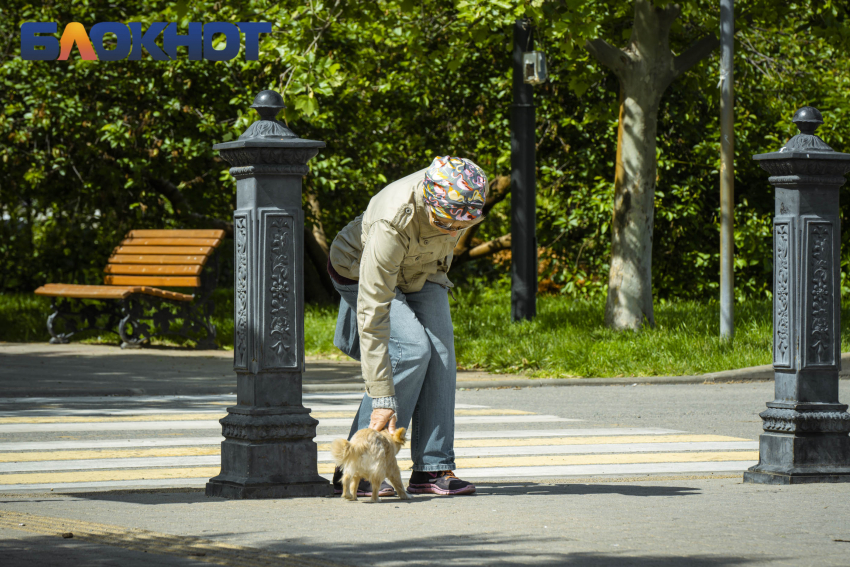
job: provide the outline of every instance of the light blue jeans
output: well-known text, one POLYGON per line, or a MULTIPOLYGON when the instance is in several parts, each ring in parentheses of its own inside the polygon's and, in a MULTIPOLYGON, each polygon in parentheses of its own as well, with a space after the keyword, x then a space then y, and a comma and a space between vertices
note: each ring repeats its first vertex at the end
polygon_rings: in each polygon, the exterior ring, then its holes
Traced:
MULTIPOLYGON (((456 366, 453 331, 447 288, 432 282, 426 282, 419 292, 404 294, 397 287, 390 308, 390 334, 388 347, 398 405, 397 427, 409 427, 412 421, 412 431, 409 436, 414 471, 438 471, 455 469, 454 450, 454 419, 456 376, 456 366)), ((359 336, 356 321, 358 284, 342 285, 334 281, 333 285, 341 295, 340 309, 334 340, 335 345, 354 359, 360 360, 359 336)), ((365 395, 352 425, 349 438, 357 431, 369 426, 372 409, 370 396, 365 395)))

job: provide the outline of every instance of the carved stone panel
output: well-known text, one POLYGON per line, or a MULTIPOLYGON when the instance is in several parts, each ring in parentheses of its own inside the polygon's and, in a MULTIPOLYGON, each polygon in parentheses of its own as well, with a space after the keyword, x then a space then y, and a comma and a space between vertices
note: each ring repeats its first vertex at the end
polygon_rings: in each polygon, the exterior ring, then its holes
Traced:
POLYGON ((774 224, 774 289, 773 302, 774 332, 773 343, 774 351, 773 364, 775 368, 790 369, 794 368, 795 359, 793 333, 793 295, 791 287, 794 277, 794 237, 793 218, 780 219, 776 218, 774 224))
POLYGON ((837 368, 837 359, 836 352, 838 335, 835 323, 836 280, 833 232, 834 228, 833 223, 827 220, 804 217, 803 222, 804 249, 805 253, 802 266, 803 278, 803 294, 802 299, 804 310, 801 342, 802 346, 802 368, 837 368))
POLYGON ((261 306, 262 328, 258 331, 261 338, 259 370, 300 370, 299 354, 300 326, 297 318, 301 291, 296 275, 301 273, 298 264, 301 260, 298 253, 301 242, 297 219, 292 213, 262 210, 260 214, 260 232, 263 244, 261 263, 261 306))
POLYGON ((252 279, 249 275, 252 264, 249 255, 253 250, 254 246, 252 241, 253 231, 250 212, 246 211, 234 213, 234 327, 234 370, 249 370, 252 357, 253 338, 250 331, 249 320, 251 313, 251 294, 250 283, 252 279))

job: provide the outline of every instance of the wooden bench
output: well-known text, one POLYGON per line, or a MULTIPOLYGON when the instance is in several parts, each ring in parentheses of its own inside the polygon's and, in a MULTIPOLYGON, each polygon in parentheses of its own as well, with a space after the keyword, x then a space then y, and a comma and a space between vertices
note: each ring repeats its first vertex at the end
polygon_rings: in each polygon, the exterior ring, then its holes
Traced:
POLYGON ((123 341, 122 347, 138 347, 155 335, 177 334, 197 341, 197 348, 215 348, 216 327, 210 322, 213 309, 212 295, 218 275, 218 248, 224 237, 224 230, 132 230, 114 251, 104 271, 104 285, 47 284, 38 288, 35 294, 53 297, 53 311, 46 321, 52 344, 67 343, 76 333, 92 329, 117 332, 123 341), (160 288, 194 288, 198 295, 160 288), (172 330, 171 323, 176 319, 183 319, 179 329, 172 330), (57 330, 59 320, 64 323, 64 333, 57 330), (79 300, 100 300, 95 303, 87 303, 79 300))

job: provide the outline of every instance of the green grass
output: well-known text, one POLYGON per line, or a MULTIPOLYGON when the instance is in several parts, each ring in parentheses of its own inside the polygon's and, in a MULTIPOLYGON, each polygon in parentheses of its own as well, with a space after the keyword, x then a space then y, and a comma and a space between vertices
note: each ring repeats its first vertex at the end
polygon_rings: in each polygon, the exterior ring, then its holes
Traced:
POLYGON ((44 297, 22 293, 5 293, 0 295, 0 341, 17 342, 40 342, 49 340, 50 336, 46 327, 46 319, 50 311, 50 300, 44 297))
POLYGON ((538 298, 538 314, 533 320, 510 324, 510 298, 505 294, 486 294, 473 302, 466 296, 459 296, 454 318, 458 363, 465 368, 479 368, 495 372, 519 372, 538 377, 605 377, 697 374, 771 363, 771 310, 769 301, 751 301, 737 306, 735 340, 731 343, 719 339, 719 309, 718 305, 689 301, 679 301, 655 306, 656 327, 638 332, 615 332, 603 326, 604 304, 566 300, 560 297, 542 296, 538 298))
MULTIPOLYGON (((771 363, 771 302, 751 300, 735 306, 735 340, 730 343, 719 340, 719 306, 715 303, 676 301, 656 305, 656 327, 638 332, 613 332, 603 326, 604 305, 552 296, 538 297, 538 316, 532 321, 510 323, 510 298, 508 293, 482 289, 474 293, 456 292, 457 301, 451 300, 458 367, 505 373, 520 373, 537 377, 601 377, 699 374, 771 363)), ((50 301, 30 294, 0 294, 0 341, 23 342, 49 340, 45 325, 50 301)), ((308 355, 344 357, 332 344, 337 309, 332 306, 308 306, 305 315, 305 350, 308 355)), ((232 290, 216 290, 215 322, 221 347, 232 349, 232 290)), ((120 342, 116 334, 91 332, 83 341, 116 344, 120 342)), ((850 351, 850 328, 842 324, 842 351, 850 351)), ((842 322, 850 321, 849 303, 843 310, 842 322)), ((157 344, 181 344, 173 339, 156 339, 157 344)))

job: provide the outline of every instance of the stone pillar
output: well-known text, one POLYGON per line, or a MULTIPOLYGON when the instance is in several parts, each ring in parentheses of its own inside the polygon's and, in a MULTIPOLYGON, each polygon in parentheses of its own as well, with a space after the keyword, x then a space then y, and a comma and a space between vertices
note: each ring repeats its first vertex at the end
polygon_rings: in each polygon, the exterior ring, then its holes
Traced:
POLYGON ((261 91, 251 105, 261 116, 235 141, 213 146, 231 166, 230 172, 237 180, 237 207, 234 215, 234 366, 237 376, 237 403, 221 421, 223 432, 221 473, 206 484, 206 495, 230 498, 276 498, 292 496, 325 496, 331 494, 330 484, 317 471, 316 421, 302 404, 302 375, 304 368, 303 216, 301 191, 302 177, 308 173, 307 162, 325 146, 324 142, 302 139, 275 118, 284 105, 281 95, 273 91, 261 91))
POLYGON ((844 174, 850 171, 850 154, 837 153, 813 132, 823 123, 819 110, 803 106, 792 119, 801 131, 777 152, 755 155, 754 159, 771 175, 769 182, 775 186, 773 328, 773 364, 775 371, 775 398, 761 414, 764 432, 760 437, 760 462, 743 474, 745 482, 779 484, 826 482, 850 482, 850 416, 847 405, 839 403, 838 374, 840 367, 840 246, 839 189, 845 182, 844 174))

